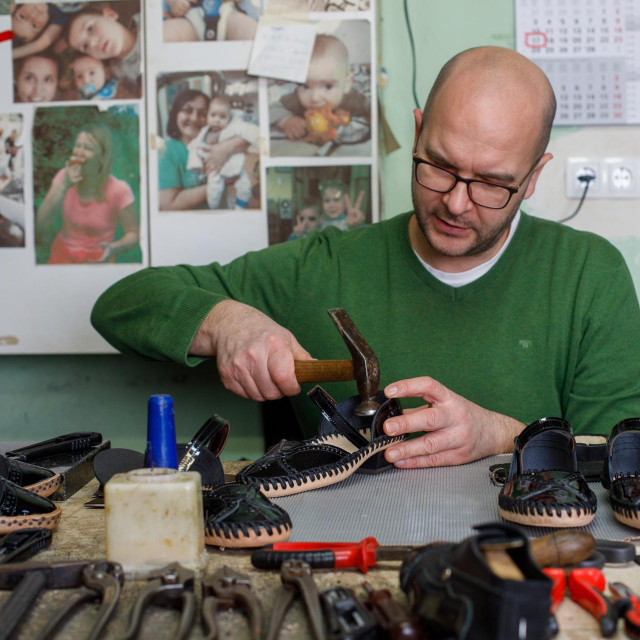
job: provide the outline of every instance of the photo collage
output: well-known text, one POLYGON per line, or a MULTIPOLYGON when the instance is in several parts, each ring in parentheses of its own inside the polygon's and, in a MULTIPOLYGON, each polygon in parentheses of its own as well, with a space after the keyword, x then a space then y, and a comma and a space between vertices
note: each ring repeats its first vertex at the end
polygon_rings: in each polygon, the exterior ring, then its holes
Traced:
POLYGON ((231 245, 233 254, 299 238, 331 226, 347 231, 377 220, 375 80, 375 21, 370 0, 96 0, 81 2, 0 2, 0 18, 9 24, 14 38, 1 44, 9 49, 11 84, 0 114, 0 249, 32 248, 35 265, 128 264, 141 266, 170 261, 157 246, 182 242, 186 261, 193 251, 204 259, 216 260, 215 243, 231 245), (252 43, 262 26, 279 22, 314 26, 305 82, 292 82, 281 77, 248 74, 252 43), (242 243, 248 224, 255 230, 253 242, 242 243))

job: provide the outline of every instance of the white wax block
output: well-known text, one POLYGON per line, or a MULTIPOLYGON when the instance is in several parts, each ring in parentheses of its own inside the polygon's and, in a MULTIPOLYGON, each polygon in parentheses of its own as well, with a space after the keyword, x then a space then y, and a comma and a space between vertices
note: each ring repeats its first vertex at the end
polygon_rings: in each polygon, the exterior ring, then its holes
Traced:
POLYGON ((128 578, 143 578, 152 570, 162 567, 172 562, 178 562, 187 568, 201 573, 206 565, 207 557, 204 544, 204 530, 201 479, 199 472, 179 472, 174 469, 141 469, 115 475, 105 485, 106 539, 106 556, 109 561, 121 563, 128 578))

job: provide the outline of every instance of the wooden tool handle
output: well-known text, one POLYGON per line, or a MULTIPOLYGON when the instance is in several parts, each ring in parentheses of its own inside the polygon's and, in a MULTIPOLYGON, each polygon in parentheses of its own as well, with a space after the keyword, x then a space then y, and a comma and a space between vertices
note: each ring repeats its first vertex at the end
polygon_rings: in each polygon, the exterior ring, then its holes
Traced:
POLYGON ((576 530, 561 530, 530 540, 531 553, 533 558, 540 567, 547 567, 551 566, 562 567, 579 563, 589 557, 595 549, 595 541, 592 535, 588 532, 576 530))
POLYGON ((296 378, 298 382, 317 382, 346 381, 355 380, 353 364, 351 360, 320 360, 302 361, 294 360, 296 378))

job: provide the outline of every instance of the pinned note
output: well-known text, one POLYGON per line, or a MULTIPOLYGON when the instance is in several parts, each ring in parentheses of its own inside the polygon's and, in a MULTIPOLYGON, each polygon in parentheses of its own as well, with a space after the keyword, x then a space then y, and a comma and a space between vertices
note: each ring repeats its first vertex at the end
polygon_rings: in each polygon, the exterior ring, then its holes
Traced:
POLYGON ((248 74, 279 79, 287 81, 302 83, 306 81, 308 69, 316 34, 316 30, 313 25, 299 24, 270 24, 260 21, 253 43, 248 70, 248 74))

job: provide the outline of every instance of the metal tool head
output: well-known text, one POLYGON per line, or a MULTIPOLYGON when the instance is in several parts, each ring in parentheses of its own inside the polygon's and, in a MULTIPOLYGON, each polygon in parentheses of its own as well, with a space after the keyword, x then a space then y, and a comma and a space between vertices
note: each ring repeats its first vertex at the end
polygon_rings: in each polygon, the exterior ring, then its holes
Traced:
POLYGON ((375 354, 353 322, 348 313, 342 308, 334 308, 327 311, 338 330, 351 354, 356 382, 361 401, 354 411, 357 416, 372 416, 380 406, 376 399, 376 395, 379 389, 380 375, 379 363, 375 354))

